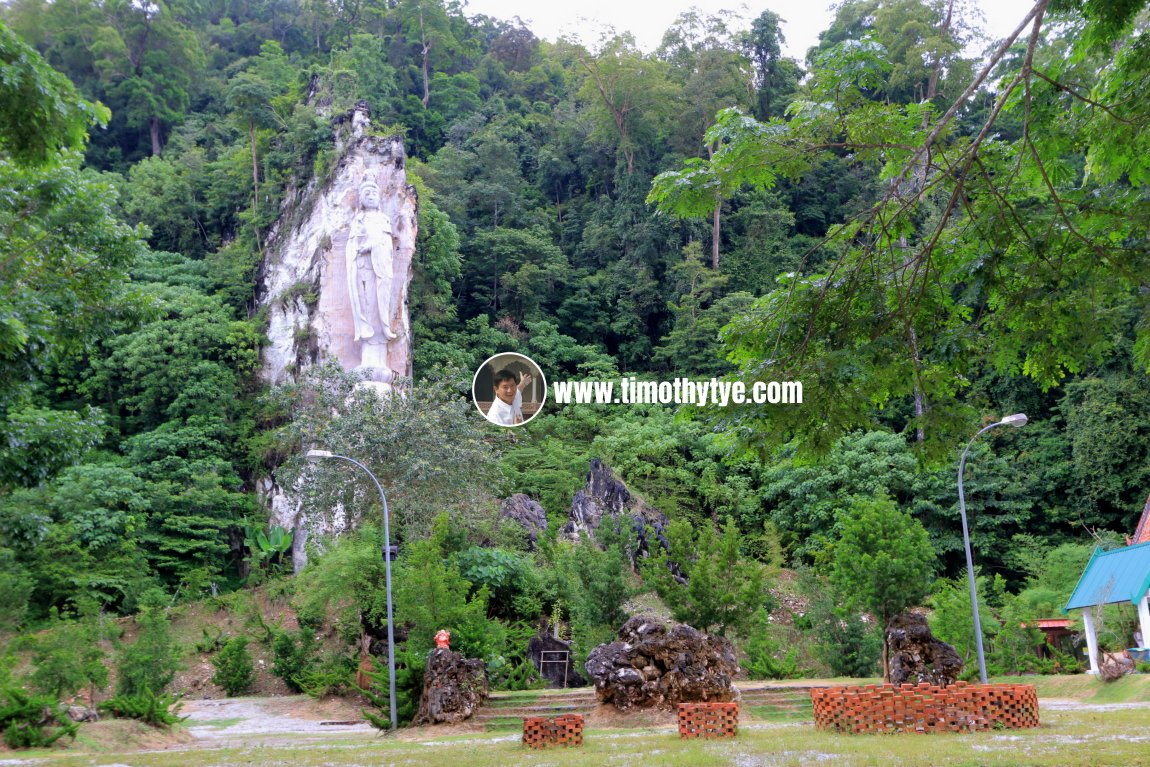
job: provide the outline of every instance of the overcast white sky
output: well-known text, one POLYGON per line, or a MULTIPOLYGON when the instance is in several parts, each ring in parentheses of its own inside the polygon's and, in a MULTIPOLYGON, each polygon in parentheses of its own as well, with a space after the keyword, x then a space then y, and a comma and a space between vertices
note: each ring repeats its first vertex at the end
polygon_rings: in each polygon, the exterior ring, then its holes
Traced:
MULTIPOLYGON (((782 29, 786 40, 785 53, 801 60, 805 58, 806 49, 817 42, 818 33, 827 27, 833 15, 830 0, 768 0, 764 2, 742 2, 735 0, 575 0, 568 2, 549 0, 468 0, 465 9, 467 15, 484 14, 507 21, 518 15, 538 37, 551 40, 575 35, 586 44, 595 44, 605 24, 618 30, 632 32, 641 48, 649 52, 658 46, 664 31, 684 11, 696 6, 706 15, 724 9, 737 10, 749 22, 767 8, 776 12, 787 22, 782 29)), ((973 0, 973 4, 982 10, 986 20, 984 29, 992 39, 1004 36, 1015 27, 1033 5, 1035 0, 973 0)))

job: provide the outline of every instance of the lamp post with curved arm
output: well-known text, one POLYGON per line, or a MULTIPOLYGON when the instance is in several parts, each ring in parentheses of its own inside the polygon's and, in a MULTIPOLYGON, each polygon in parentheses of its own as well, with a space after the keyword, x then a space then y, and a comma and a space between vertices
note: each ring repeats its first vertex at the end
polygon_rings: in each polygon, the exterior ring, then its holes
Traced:
POLYGON ((397 729, 396 685, 395 668, 395 646, 393 628, 391 561, 392 549, 390 541, 388 504, 382 486, 376 477, 367 466, 351 458, 324 450, 312 449, 306 453, 307 460, 314 462, 328 458, 342 460, 353 464, 366 472, 375 484, 382 500, 384 516, 385 552, 385 576, 387 620, 390 720, 392 732, 397 729))
POLYGON ((1027 415, 1019 413, 1004 418, 981 429, 970 441, 962 453, 958 470, 958 486, 961 518, 970 593, 972 605, 974 629, 981 684, 986 684, 988 680, 984 652, 971 547, 964 496, 963 477, 965 462, 968 451, 981 434, 997 426, 1006 425, 1021 427, 1027 423, 1027 415))

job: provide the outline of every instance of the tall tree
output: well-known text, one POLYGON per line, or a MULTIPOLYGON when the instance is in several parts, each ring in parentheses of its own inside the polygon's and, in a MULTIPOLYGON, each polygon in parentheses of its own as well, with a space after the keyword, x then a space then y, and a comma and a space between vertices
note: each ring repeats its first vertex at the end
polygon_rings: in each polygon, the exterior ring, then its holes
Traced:
POLYGON ((424 108, 428 108, 431 96, 431 72, 434 59, 444 60, 460 45, 453 34, 449 16, 449 10, 442 0, 401 0, 396 6, 395 12, 398 17, 403 36, 410 43, 415 46, 419 56, 422 87, 421 103, 424 108))
MULTIPOLYGON (((747 107, 751 103, 752 75, 748 60, 737 50, 724 16, 704 18, 693 11, 682 14, 665 35, 659 53, 670 62, 683 81, 683 104, 681 108, 679 125, 684 154, 695 154, 701 144, 709 157, 718 149, 716 142, 706 139, 709 128, 713 125, 716 113, 723 109, 738 106, 747 107)), ((720 261, 722 196, 717 194, 711 214, 712 222, 711 265, 717 271, 720 261)))
POLYGON ((782 55, 782 46, 785 40, 781 27, 785 20, 771 10, 764 10, 752 23, 751 28, 740 37, 741 47, 753 65, 756 98, 755 103, 755 116, 761 120, 779 117, 797 86, 801 71, 797 63, 782 55))
POLYGON ((901 511, 886 496, 871 500, 860 500, 853 505, 842 523, 842 534, 834 546, 834 557, 831 578, 842 599, 856 607, 873 613, 884 631, 883 646, 884 680, 889 681, 889 651, 885 629, 893 618, 907 609, 920 604, 930 591, 933 580, 934 553, 930 546, 926 531, 916 519, 901 511))
POLYGON ((634 173, 636 150, 652 142, 669 120, 675 103, 675 90, 667 76, 666 64, 641 54, 630 35, 620 35, 607 40, 597 55, 593 56, 581 48, 575 54, 587 77, 580 95, 591 104, 596 126, 595 137, 611 140, 625 159, 627 175, 634 173))
POLYGON ((132 303, 127 299, 127 267, 143 251, 139 234, 114 217, 115 194, 103 177, 77 169, 88 128, 107 118, 107 109, 82 100, 69 82, 48 67, 40 56, 0 23, 0 200, 0 302, 0 445, 0 490, 14 484, 34 484, 44 479, 43 470, 75 460, 99 429, 100 418, 45 410, 34 398, 45 367, 69 353, 84 349, 99 333, 109 328, 112 316, 132 303), (48 459, 45 450, 67 460, 48 459))
POLYGON ((145 127, 150 140, 150 153, 159 157, 163 148, 163 130, 183 119, 205 63, 199 42, 194 33, 177 19, 168 3, 162 0, 139 4, 121 0, 112 0, 100 7, 105 18, 93 44, 96 68, 100 75, 103 91, 114 111, 133 128, 145 127))
MULTIPOLYGON (((712 132, 726 142, 711 163, 658 179, 653 195, 666 209, 698 209, 712 196, 714 183, 771 185, 781 176, 801 179, 819 154, 849 150, 853 162, 868 165, 884 184, 876 202, 827 236, 829 264, 821 274, 792 278, 764 299, 726 335, 733 355, 760 376, 767 359, 774 377, 802 380, 815 397, 801 410, 770 412, 767 437, 800 434, 807 449, 823 453, 838 433, 874 422, 876 406, 921 392, 930 405, 907 424, 926 431, 925 452, 938 456, 977 420, 959 397, 973 361, 1029 376, 1046 388, 1110 355, 1125 323, 1126 307, 1145 306, 1150 267, 1143 245, 1148 234, 1144 192, 1150 168, 1139 148, 1146 139, 1140 126, 1150 112, 1146 100, 1133 98, 1128 85, 1147 77, 1141 37, 1126 34, 1138 7, 1116 4, 1083 17, 1083 34, 1043 45, 1047 2, 1038 2, 939 117, 930 104, 883 104, 872 98, 889 66, 873 43, 847 41, 825 53, 810 85, 810 98, 796 101, 791 122, 763 124, 728 112, 712 132), (976 126, 958 127, 959 115, 995 69, 1007 65, 1007 73, 991 111, 976 126), (1021 121, 1021 132, 995 133, 1006 115, 1021 121), (1027 40, 1020 59, 1011 62, 1006 55, 1020 38, 1027 40), (1063 53, 1068 46, 1095 67, 1082 67, 1063 53), (1087 173, 1075 172, 1074 154, 1082 152, 1087 173), (913 182, 926 160, 931 168, 923 184, 913 182)), ((1136 328, 1136 364, 1150 369, 1150 324, 1136 328)))

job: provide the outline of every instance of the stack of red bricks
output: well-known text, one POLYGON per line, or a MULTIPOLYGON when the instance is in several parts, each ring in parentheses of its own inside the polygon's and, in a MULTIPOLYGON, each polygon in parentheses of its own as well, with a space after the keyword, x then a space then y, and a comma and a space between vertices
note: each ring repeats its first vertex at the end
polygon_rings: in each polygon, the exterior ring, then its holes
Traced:
POLYGON ((578 746, 583 744, 583 716, 578 714, 569 714, 552 718, 540 717, 524 717, 523 743, 527 746, 533 748, 544 748, 550 745, 565 745, 578 746))
POLYGON ((1039 726, 1038 703, 1035 686, 1003 684, 974 685, 957 682, 947 688, 929 684, 911 685, 869 685, 862 687, 836 687, 811 690, 816 727, 823 730, 856 733, 887 732, 945 732, 982 730, 998 727, 1013 729, 1039 726))
POLYGON ((737 735, 739 710, 737 702, 720 702, 718 703, 680 703, 678 707, 678 720, 680 738, 696 738, 734 737, 737 735))

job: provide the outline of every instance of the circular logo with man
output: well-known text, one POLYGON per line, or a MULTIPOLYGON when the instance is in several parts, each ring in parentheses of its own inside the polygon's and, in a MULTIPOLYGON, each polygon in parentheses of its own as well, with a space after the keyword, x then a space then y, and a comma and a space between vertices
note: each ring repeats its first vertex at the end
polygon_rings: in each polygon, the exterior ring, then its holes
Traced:
POLYGON ((547 389, 545 378, 540 368, 532 359, 517 353, 501 353, 488 358, 475 373, 472 390, 473 400, 480 413, 490 422, 500 426, 511 427, 523 425, 535 417, 545 404, 547 389))

